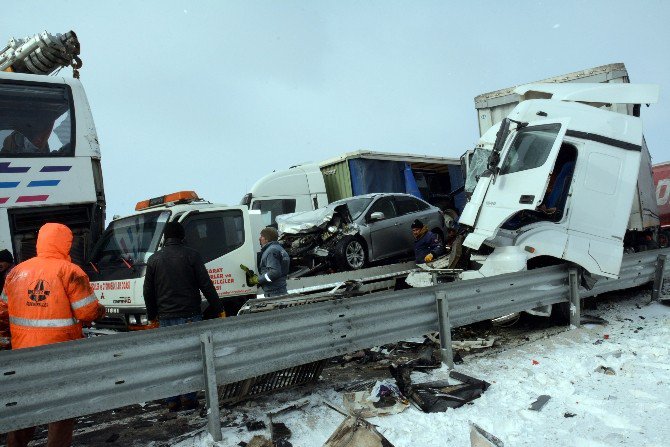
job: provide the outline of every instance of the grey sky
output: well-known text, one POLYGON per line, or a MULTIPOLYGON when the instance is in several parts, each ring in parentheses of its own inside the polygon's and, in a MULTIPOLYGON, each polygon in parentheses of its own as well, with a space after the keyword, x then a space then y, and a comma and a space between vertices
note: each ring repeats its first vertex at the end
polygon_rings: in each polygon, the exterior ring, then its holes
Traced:
POLYGON ((80 75, 90 101, 101 143, 109 216, 130 213, 139 200, 189 188, 212 201, 235 204, 262 175, 302 162, 322 160, 344 152, 366 149, 457 157, 475 144, 478 136, 473 97, 484 92, 609 63, 625 62, 632 81, 661 84, 661 102, 643 110, 646 137, 654 162, 669 160, 670 150, 662 133, 670 113, 670 3, 661 1, 479 1, 461 2, 431 1, 238 1, 64 1, 6 1, 0 18, 1 42, 46 30, 60 33, 73 29, 81 40, 84 65, 80 75))

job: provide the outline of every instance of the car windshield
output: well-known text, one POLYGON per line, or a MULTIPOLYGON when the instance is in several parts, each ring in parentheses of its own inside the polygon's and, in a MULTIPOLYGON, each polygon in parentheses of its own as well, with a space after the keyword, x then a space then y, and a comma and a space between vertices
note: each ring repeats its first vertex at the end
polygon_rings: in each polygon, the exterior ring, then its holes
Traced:
POLYGON ((373 199, 369 197, 361 197, 357 198, 353 198, 341 200, 333 203, 332 206, 337 206, 342 204, 346 204, 349 210, 352 219, 355 220, 365 211, 373 199))
POLYGON ((162 234, 164 226, 170 215, 170 211, 158 211, 150 213, 139 214, 113 221, 104 232, 93 252, 91 262, 99 268, 110 266, 116 267, 125 261, 131 264, 146 263, 147 259, 155 252, 162 234))

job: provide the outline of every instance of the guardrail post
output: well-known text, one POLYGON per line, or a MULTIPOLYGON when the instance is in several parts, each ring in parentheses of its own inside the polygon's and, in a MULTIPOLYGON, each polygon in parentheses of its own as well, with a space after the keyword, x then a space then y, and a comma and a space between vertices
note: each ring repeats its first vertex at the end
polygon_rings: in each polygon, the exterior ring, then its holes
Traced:
POLYGON ((664 279, 664 268, 667 255, 658 255, 656 265, 655 277, 653 286, 652 295, 652 301, 658 301, 660 296, 663 285, 664 279))
POLYGON ((222 441, 221 425, 218 396, 216 382, 216 374, 214 362, 214 354, 212 333, 209 331, 200 335, 204 379, 205 387, 206 401, 208 424, 208 430, 214 441, 222 441))
POLYGON ((579 281, 578 270, 572 267, 568 272, 570 303, 569 301, 570 309, 570 322, 571 326, 580 327, 581 315, 581 306, 579 290, 579 281))
POLYGON ((436 299, 438 318, 438 322, 440 341, 440 345, 441 361, 450 369, 454 369, 450 321, 449 314, 449 307, 447 297, 445 291, 438 291, 436 294, 436 299))

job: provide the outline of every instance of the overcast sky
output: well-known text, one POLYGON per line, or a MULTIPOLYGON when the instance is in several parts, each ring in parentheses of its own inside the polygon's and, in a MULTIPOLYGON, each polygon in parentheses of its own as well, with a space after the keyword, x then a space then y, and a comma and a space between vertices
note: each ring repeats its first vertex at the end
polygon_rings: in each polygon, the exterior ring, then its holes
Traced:
POLYGON ((485 92, 610 63, 625 62, 632 82, 661 84, 661 101, 643 110, 646 137, 654 162, 670 160, 670 151, 664 131, 670 117, 670 2, 658 1, 366 1, 65 1, 21 1, 3 2, 0 43, 46 30, 55 34, 73 29, 81 40, 83 65, 81 73, 99 135, 109 215, 131 213, 137 201, 179 190, 192 189, 211 201, 236 204, 261 176, 302 162, 322 160, 346 152, 361 149, 458 157, 477 142, 478 134, 473 97, 485 92))

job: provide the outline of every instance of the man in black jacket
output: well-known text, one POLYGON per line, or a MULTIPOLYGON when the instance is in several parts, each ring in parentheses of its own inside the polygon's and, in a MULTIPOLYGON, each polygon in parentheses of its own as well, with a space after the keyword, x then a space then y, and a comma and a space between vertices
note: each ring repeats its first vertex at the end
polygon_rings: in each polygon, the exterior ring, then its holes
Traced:
MULTIPOLYGON (((221 313, 222 307, 220 300, 199 253, 191 248, 185 246, 183 241, 185 234, 183 226, 177 222, 169 222, 165 225, 164 234, 165 242, 163 248, 148 258, 143 291, 148 320, 152 321, 158 318, 160 327, 179 325, 202 320, 200 290, 217 315, 221 313)), ((196 392, 185 395, 172 397, 167 400, 169 411, 197 408, 196 392)))

